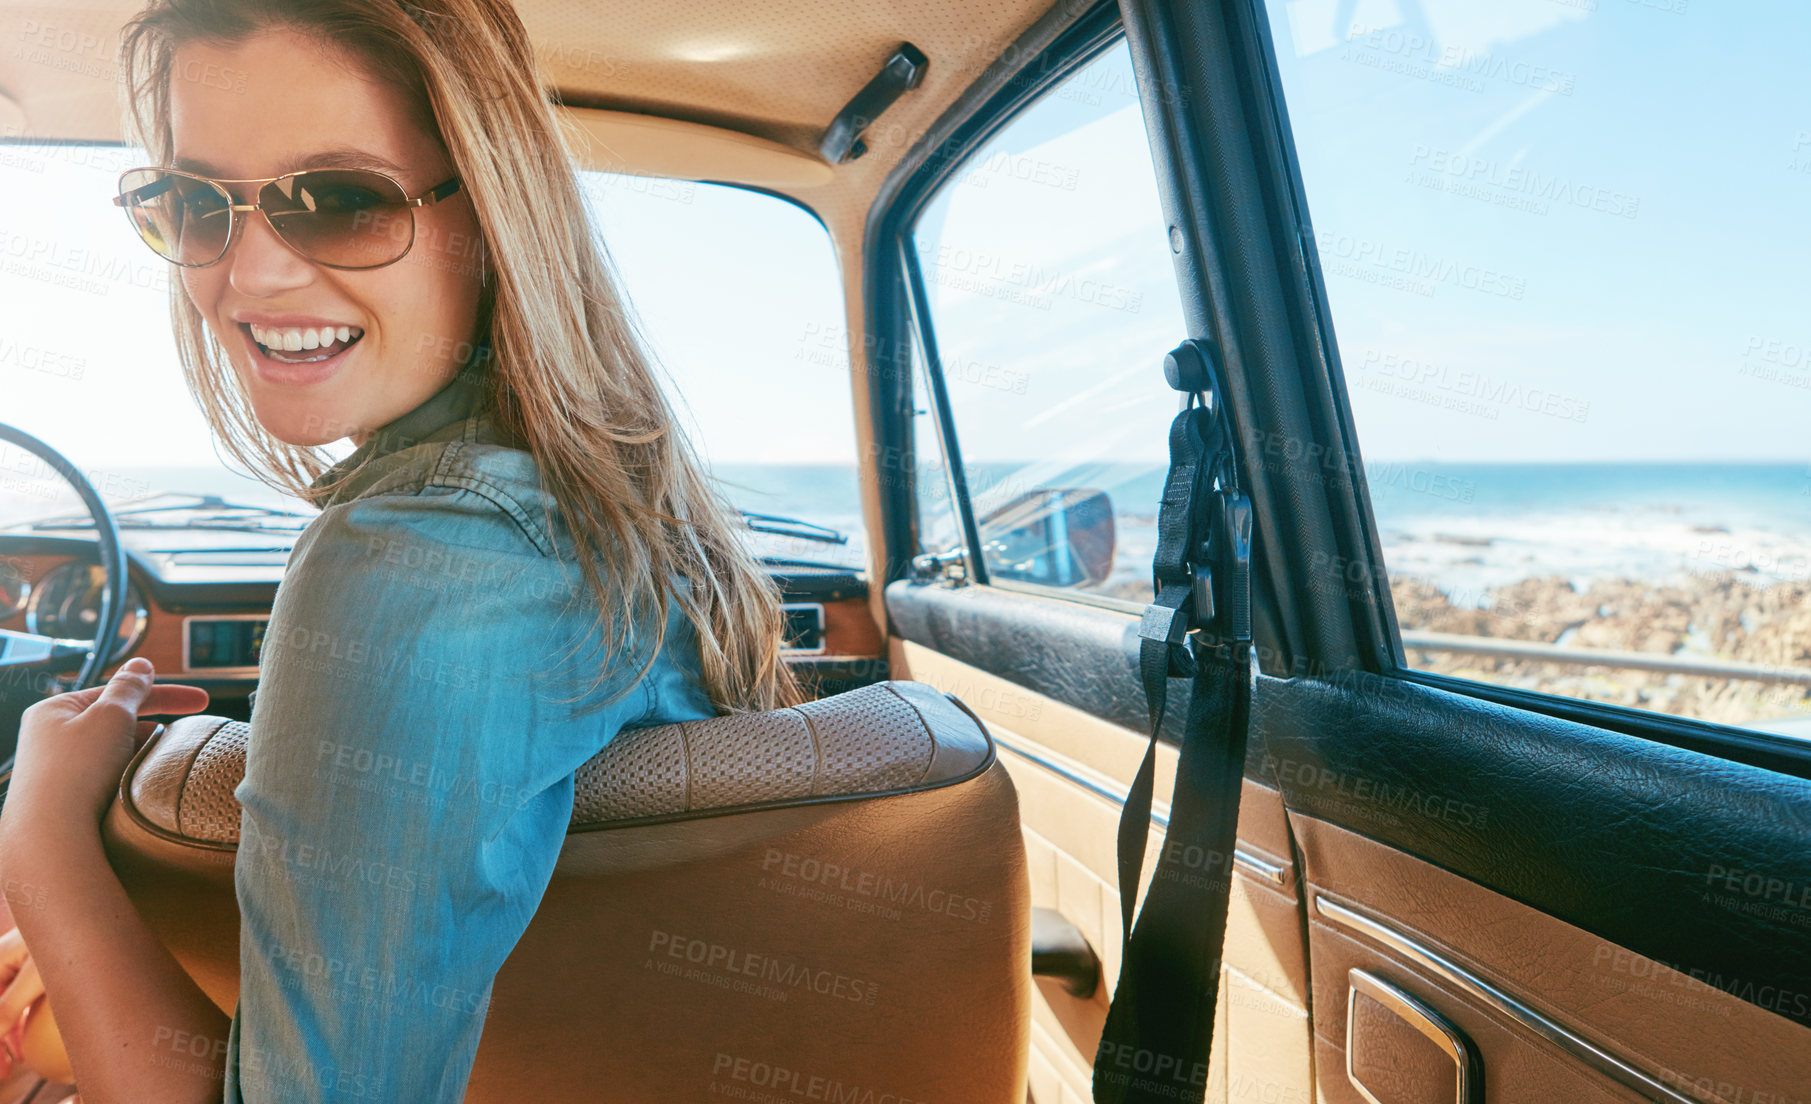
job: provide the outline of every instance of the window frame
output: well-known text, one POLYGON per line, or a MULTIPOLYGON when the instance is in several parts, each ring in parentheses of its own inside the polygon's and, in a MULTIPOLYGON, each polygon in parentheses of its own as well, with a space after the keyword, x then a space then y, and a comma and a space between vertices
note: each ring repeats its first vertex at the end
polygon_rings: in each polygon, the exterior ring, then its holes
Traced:
MULTIPOLYGON (((589 168, 576 161, 571 165, 581 192, 581 202, 590 214, 587 177, 634 177, 731 189, 777 200, 804 213, 823 233, 837 290, 836 304, 839 309, 847 307, 846 280, 843 258, 831 229, 821 213, 808 202, 773 188, 730 180, 671 177, 589 168)), ((847 580, 845 585, 864 588, 868 585, 869 558, 864 554, 861 562, 844 564, 760 556, 761 562, 783 587, 794 577, 786 569, 804 567, 810 578, 834 578, 847 580)), ((140 147, 120 140, 46 139, 33 134, 0 136, 0 150, 19 148, 60 148, 101 151, 144 152, 140 147)), ((854 470, 855 488, 859 499, 863 460, 859 439, 849 460, 854 470)), ((94 217, 96 222, 110 222, 119 218, 112 207, 102 206, 94 217)), ((613 254, 609 259, 612 279, 621 277, 613 254)), ((219 470, 231 473, 231 468, 222 464, 219 470)), ((855 400, 852 381, 850 399, 855 400)), ((596 233, 600 228, 594 225, 590 228, 596 233)), ((121 164, 132 164, 128 157, 121 164)), ((625 289, 632 299, 632 289, 625 289)))
POLYGON ((1355 542, 1336 532, 1339 552, 1366 566, 1371 579, 1381 581, 1366 616, 1357 616, 1358 604, 1350 627, 1360 643, 1362 666, 1369 674, 1414 683, 1500 705, 1800 777, 1811 778, 1811 740, 1676 715, 1469 680, 1416 669, 1408 664, 1366 477, 1309 210, 1304 183, 1271 32, 1271 6, 1283 0, 1240 0, 1252 32, 1236 45, 1260 80, 1251 92, 1262 105, 1263 140, 1270 147, 1280 179, 1265 182, 1279 186, 1291 224, 1312 309, 1301 319, 1309 340, 1319 347, 1336 415, 1333 427, 1350 465, 1346 474, 1360 529, 1355 542))
MULTIPOLYGON (((1047 48, 1005 78, 1004 86, 980 103, 884 203, 879 232, 870 238, 881 243, 868 271, 876 284, 870 297, 870 325, 876 336, 870 347, 913 349, 914 362, 899 367, 891 388, 896 419, 876 417, 876 443, 886 440, 882 428, 890 430, 894 441, 910 442, 917 400, 928 400, 962 543, 967 583, 1140 615, 1148 604, 1102 594, 1010 579, 993 579, 986 568, 950 404, 913 233, 918 219, 980 149, 1063 82, 1129 38, 1115 2, 1095 4, 1056 36, 1047 48), (915 381, 920 370, 932 393, 921 395, 915 381)), ((889 504, 888 547, 888 582, 903 575, 916 550, 916 532, 908 520, 916 517, 918 463, 900 465, 913 473, 902 502, 889 504)), ((1155 362, 1152 371, 1152 389, 1161 385, 1155 362)))
MULTIPOLYGON (((654 177, 663 180, 684 181, 698 185, 721 187, 751 193, 780 201, 804 213, 817 225, 825 237, 838 291, 837 306, 846 308, 846 282, 841 253, 830 227, 818 210, 802 199, 766 186, 721 179, 693 179, 678 177, 654 177)), ((763 556, 756 558, 783 587, 793 578, 786 572, 787 568, 802 568, 816 576, 828 571, 838 572, 854 586, 867 587, 870 557, 864 554, 860 563, 843 564, 763 556)), ((620 176, 651 175, 613 172, 609 170, 591 169, 575 163, 573 168, 583 193, 587 176, 620 176)), ((858 439, 851 459, 859 497, 863 463, 862 450, 858 439)), ((612 279, 620 278, 614 253, 609 258, 612 279)), ((634 294, 624 279, 622 290, 632 303, 634 294)), ((852 404, 855 398, 852 380, 850 396, 852 404)), ((670 377, 666 369, 662 368, 659 375, 670 377)), ((709 456, 701 456, 708 465, 709 456)), ((594 225, 593 232, 599 232, 600 228, 594 225)))

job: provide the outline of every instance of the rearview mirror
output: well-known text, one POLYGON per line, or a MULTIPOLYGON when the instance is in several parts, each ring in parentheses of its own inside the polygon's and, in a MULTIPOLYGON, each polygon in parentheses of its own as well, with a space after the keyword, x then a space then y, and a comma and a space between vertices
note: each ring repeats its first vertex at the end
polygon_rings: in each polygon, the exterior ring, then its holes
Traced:
POLYGON ((985 564, 990 576, 1065 588, 1104 583, 1111 571, 1115 547, 1114 509, 1106 492, 1084 488, 1045 488, 1021 494, 977 520, 985 564))

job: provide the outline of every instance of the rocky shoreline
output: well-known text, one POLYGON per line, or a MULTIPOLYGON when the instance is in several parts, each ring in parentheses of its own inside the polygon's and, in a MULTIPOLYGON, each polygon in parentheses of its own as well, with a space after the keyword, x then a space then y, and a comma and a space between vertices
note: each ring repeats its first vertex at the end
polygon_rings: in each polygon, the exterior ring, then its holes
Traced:
MULTIPOLYGON (((1580 588, 1561 576, 1534 577, 1481 591, 1479 607, 1454 603, 1447 593, 1425 579, 1392 579, 1392 596, 1399 629, 1601 650, 1705 657, 1761 666, 1811 669, 1811 580, 1752 584, 1731 571, 1687 576, 1665 584, 1623 578, 1600 580, 1580 588)), ((1617 667, 1545 662, 1410 647, 1406 656, 1414 669, 1499 685, 1741 726, 1767 727, 1770 721, 1811 727, 1811 687, 1798 684, 1670 674, 1617 667)), ((1102 592, 1143 604, 1151 600, 1148 580, 1101 588, 1102 592)))
MULTIPOLYGON (((1581 590, 1560 576, 1533 578, 1486 590, 1484 608, 1457 607, 1441 590, 1420 579, 1392 580, 1392 595, 1400 629, 1564 645, 1583 649, 1695 655, 1771 667, 1811 668, 1811 581, 1793 581, 1757 586, 1725 571, 1659 584, 1623 579, 1598 581, 1581 590)), ((1410 648, 1409 661, 1415 668, 1445 675, 1736 725, 1782 720, 1811 720, 1811 689, 1801 685, 1679 675, 1611 667, 1581 666, 1410 648)))

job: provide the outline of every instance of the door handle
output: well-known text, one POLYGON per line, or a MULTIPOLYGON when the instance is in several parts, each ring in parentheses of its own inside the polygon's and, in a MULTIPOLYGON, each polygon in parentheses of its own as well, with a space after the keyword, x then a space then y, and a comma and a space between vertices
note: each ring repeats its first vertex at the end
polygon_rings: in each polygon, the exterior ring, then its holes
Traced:
POLYGON ((1483 1104, 1482 1063, 1475 1049, 1462 1032, 1434 1010, 1396 986, 1363 969, 1350 969, 1346 1027, 1346 1071, 1350 1083, 1371 1104, 1483 1104))

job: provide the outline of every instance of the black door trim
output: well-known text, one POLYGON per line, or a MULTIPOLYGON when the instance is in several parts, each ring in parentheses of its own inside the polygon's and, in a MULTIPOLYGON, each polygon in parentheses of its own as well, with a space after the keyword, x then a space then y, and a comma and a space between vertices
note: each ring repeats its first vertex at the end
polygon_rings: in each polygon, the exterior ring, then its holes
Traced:
MULTIPOLYGON (((883 183, 869 212, 864 234, 863 263, 866 330, 863 343, 869 360, 871 415, 875 451, 882 460, 881 505, 886 561, 881 586, 908 575, 916 547, 914 485, 919 468, 912 434, 913 405, 911 307, 904 271, 901 236, 941 182, 956 171, 964 156, 986 140, 1041 91, 1089 59, 1117 37, 1117 9, 1113 3, 1062 0, 1037 21, 980 72, 977 79, 911 147, 883 183)), ((972 560, 980 550, 969 548, 972 560)))
POLYGON ((1396 678, 1357 674, 1347 682, 1261 679, 1254 700, 1252 737, 1268 750, 1259 778, 1283 791, 1288 807, 1386 843, 1802 1024, 1811 1021, 1811 782, 1636 737, 1557 719, 1396 678))

